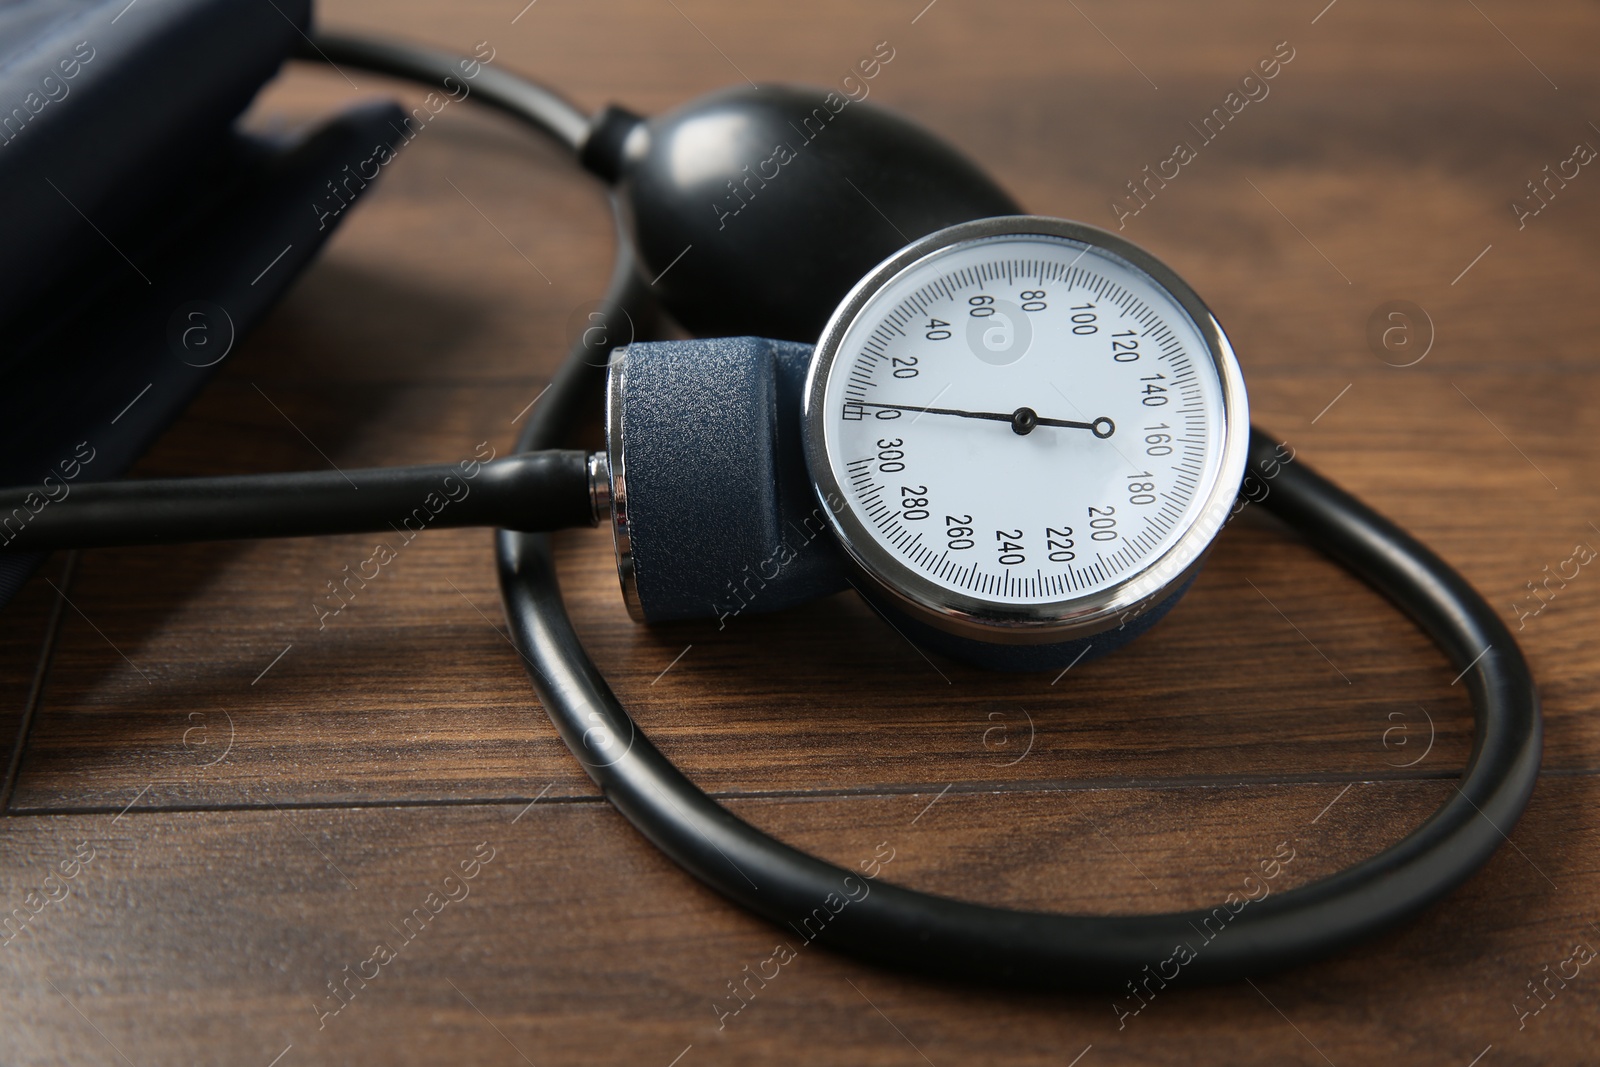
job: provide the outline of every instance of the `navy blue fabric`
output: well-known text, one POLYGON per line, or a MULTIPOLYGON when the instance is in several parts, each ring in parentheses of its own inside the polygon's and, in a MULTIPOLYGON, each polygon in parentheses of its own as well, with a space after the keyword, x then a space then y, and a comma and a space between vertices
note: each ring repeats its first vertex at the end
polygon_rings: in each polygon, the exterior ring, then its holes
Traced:
MULTIPOLYGON (((175 342, 173 324, 202 327, 214 350, 246 334, 309 262, 341 219, 320 220, 315 206, 327 198, 329 184, 397 140, 401 113, 390 103, 361 104, 301 138, 271 139, 239 134, 232 125, 311 23, 311 0, 0 0, 0 337, 0 484, 52 486, 64 479, 101 480, 121 475, 216 370, 175 342)), ((42 556, 0 555, 0 607, 22 586, 42 556)), ((0 539, 27 516, 7 515, 0 539)))
MULTIPOLYGON (((323 221, 314 206, 327 199, 327 184, 370 158, 379 143, 391 148, 399 139, 403 114, 392 102, 370 101, 353 106, 302 137, 282 143, 226 132, 217 151, 225 157, 212 172, 217 182, 191 214, 172 220, 165 242, 125 246, 152 279, 147 286, 119 259, 109 267, 111 280, 75 276, 32 307, 28 316, 3 324, 11 364, 0 369, 0 484, 49 486, 62 480, 99 481, 121 476, 225 361, 203 366, 214 348, 192 350, 186 328, 200 326, 211 346, 238 345, 309 264, 349 211, 323 221), (185 317, 192 308, 202 308, 198 320, 185 317)), ((5 604, 35 570, 41 555, 0 553, 0 607, 5 604)), ((0 515, 0 542, 27 517, 0 515)))
POLYGON ((203 197, 212 178, 206 163, 227 137, 231 124, 280 65, 311 20, 311 0, 139 0, 13 0, 0 23, 0 203, 4 204, 3 238, 0 242, 0 322, 8 323, 54 286, 78 276, 83 260, 99 255, 108 240, 133 255, 156 205, 182 189, 190 202, 203 197))

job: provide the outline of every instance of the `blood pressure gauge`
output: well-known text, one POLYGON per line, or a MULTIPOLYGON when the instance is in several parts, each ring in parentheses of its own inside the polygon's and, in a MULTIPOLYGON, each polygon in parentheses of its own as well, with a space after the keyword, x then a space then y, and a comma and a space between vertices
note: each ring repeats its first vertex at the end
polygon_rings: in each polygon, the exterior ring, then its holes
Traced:
POLYGON ((803 433, 806 461, 818 496, 846 555, 895 605, 939 630, 995 643, 1055 643, 1112 629, 1172 596, 1192 576, 1229 513, 1244 472, 1248 431, 1247 396, 1236 357, 1219 325, 1189 286, 1153 257, 1108 232, 1063 220, 1011 215, 956 225, 916 242, 875 269, 852 290, 825 327, 805 383, 803 433))

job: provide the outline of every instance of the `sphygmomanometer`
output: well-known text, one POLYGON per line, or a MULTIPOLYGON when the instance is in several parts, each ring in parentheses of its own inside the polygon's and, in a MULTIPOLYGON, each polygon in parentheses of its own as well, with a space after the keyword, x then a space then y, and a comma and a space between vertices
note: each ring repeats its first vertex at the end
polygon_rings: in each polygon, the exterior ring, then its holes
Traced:
MULTIPOLYGON (((1527 665, 1508 629, 1465 580, 1423 545, 1250 427, 1244 381, 1227 336, 1193 289, 1151 254, 1111 233, 1071 221, 1027 215, 971 162, 903 118, 834 93, 773 86, 722 91, 650 120, 613 106, 589 117, 553 93, 476 57, 311 30, 304 10, 290 42, 300 59, 408 78, 511 114, 555 142, 612 190, 620 236, 613 279, 594 321, 648 326, 659 309, 697 337, 613 346, 609 328, 586 330, 529 416, 516 454, 473 466, 471 492, 437 513, 432 526, 492 526, 510 628, 550 720, 609 801, 671 859, 733 901, 778 923, 797 919, 840 893, 857 902, 834 915, 818 939, 862 959, 967 979, 1038 987, 1116 987, 1195 936, 1213 910, 1147 915, 1057 915, 990 907, 880 883, 858 900, 854 874, 777 841, 712 801, 662 755, 620 705, 573 632, 552 565, 548 531, 599 523, 611 526, 622 593, 634 618, 650 623, 778 610, 852 587, 892 626, 921 647, 997 670, 1055 670, 1114 650, 1150 627, 1181 597, 1252 481, 1261 506, 1404 609, 1463 672, 1478 722, 1471 759, 1447 801, 1404 840, 1348 869, 1242 909, 1185 967, 1198 980, 1233 978, 1313 958, 1418 913, 1484 864, 1524 808, 1540 765, 1539 703, 1527 665), (604 449, 562 448, 578 420, 603 411, 604 449)), ((24 514, 3 537, 8 552, 386 530, 462 469, 442 466, 170 480, 82 481, 57 501, 28 486, 0 492, 0 517, 24 514)), ((195 287, 196 306, 233 318, 224 289, 195 287)))

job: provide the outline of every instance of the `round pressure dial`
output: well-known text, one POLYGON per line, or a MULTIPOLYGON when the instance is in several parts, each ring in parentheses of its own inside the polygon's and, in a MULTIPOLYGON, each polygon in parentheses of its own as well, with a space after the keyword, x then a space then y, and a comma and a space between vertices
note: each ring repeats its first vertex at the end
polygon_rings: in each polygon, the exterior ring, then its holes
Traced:
POLYGON ((879 266, 850 293, 824 329, 805 390, 805 453, 815 487, 845 551, 873 582, 920 618, 957 634, 1004 642, 1052 642, 1113 628, 1161 601, 1190 577, 1226 518, 1243 474, 1248 424, 1246 395, 1236 359, 1217 322, 1188 286, 1156 259, 1110 233, 1063 220, 1015 215, 961 224, 923 238, 879 266))

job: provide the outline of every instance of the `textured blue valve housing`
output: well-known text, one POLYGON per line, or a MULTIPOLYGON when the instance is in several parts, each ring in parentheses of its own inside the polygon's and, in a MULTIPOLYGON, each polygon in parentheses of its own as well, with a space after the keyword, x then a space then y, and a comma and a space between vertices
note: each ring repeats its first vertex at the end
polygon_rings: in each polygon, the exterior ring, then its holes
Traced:
POLYGON ((616 355, 610 373, 622 376, 613 394, 611 468, 625 470, 626 513, 637 603, 647 622, 714 617, 726 622, 742 613, 778 610, 844 589, 847 583, 840 552, 807 477, 800 437, 801 396, 812 345, 746 337, 633 344, 616 355))
POLYGON ((845 501, 819 501, 807 471, 801 437, 803 388, 813 346, 751 337, 634 343, 614 355, 609 450, 613 474, 623 472, 626 532, 630 547, 634 606, 647 622, 715 618, 725 625, 742 614, 779 610, 856 585, 901 634, 929 649, 992 669, 1014 671, 1054 670, 1113 651, 1152 627, 1183 596, 1189 581, 1157 605, 1100 634, 1052 644, 1005 645, 950 635, 908 614, 853 570, 828 525, 826 507, 845 507, 845 501))

